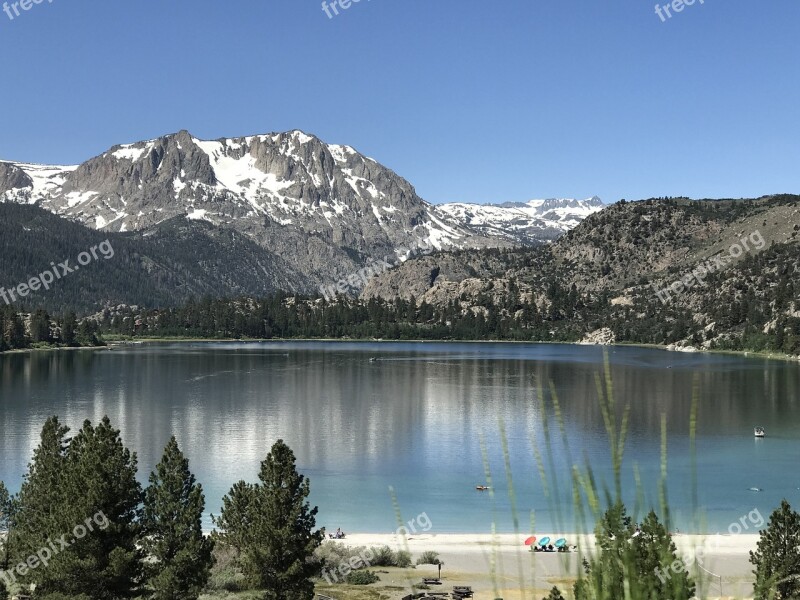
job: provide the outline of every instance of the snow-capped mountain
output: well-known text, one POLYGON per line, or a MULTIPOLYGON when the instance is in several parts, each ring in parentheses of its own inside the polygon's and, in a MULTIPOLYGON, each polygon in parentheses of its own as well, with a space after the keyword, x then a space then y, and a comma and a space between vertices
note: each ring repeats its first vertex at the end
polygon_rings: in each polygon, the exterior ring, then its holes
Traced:
POLYGON ((588 213, 588 206, 552 203, 482 207, 455 204, 436 207, 421 199, 407 180, 348 146, 327 144, 316 137, 297 131, 206 141, 183 131, 147 141, 115 146, 78 166, 53 166, 0 162, 0 201, 34 204, 92 228, 112 232, 145 232, 169 219, 180 218, 235 230, 288 262, 290 267, 311 281, 329 284, 362 268, 369 260, 384 259, 405 260, 414 248, 452 249, 529 243, 556 236, 588 213))
POLYGON ((503 238, 522 244, 534 244, 538 242, 554 240, 575 227, 588 216, 603 209, 605 205, 597 196, 585 200, 561 199, 533 200, 522 203, 484 204, 452 203, 440 205, 437 208, 462 224, 488 237, 503 238))

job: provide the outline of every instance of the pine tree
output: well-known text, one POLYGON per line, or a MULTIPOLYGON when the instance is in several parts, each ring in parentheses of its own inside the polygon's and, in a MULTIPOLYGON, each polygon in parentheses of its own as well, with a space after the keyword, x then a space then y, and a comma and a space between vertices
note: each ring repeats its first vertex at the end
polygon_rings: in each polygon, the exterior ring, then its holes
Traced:
POLYGON ((651 600, 687 600, 694 596, 695 586, 686 570, 684 563, 678 559, 676 547, 665 527, 659 521, 655 513, 651 511, 642 523, 639 535, 633 538, 634 553, 636 561, 636 575, 634 589, 638 589, 642 597, 651 600), (674 565, 679 565, 681 569, 676 569, 674 565))
POLYGON ((794 511, 786 500, 782 500, 780 507, 772 513, 766 530, 761 530, 756 552, 750 552, 750 561, 755 567, 754 573, 756 580, 754 586, 754 600, 773 600, 777 598, 795 598, 800 596, 800 514, 794 511))
POLYGON ((32 577, 37 586, 37 595, 54 594, 71 597, 86 596, 94 600, 119 600, 131 597, 136 593, 141 573, 141 555, 137 547, 142 491, 136 477, 136 456, 124 447, 118 431, 112 427, 108 418, 104 417, 95 428, 88 420, 70 442, 67 450, 61 487, 64 501, 54 507, 58 514, 51 538, 56 539, 65 534, 73 542, 54 556, 47 568, 35 570, 32 577))
POLYGON ((212 553, 214 542, 203 535, 201 521, 205 503, 202 487, 189 470, 189 463, 180 450, 174 435, 166 447, 161 461, 150 476, 150 485, 145 492, 143 525, 144 529, 143 548, 150 559, 155 561, 147 568, 148 579, 155 600, 195 600, 207 583, 213 561, 212 553))
POLYGON ((219 529, 214 533, 223 543, 231 547, 241 556, 250 543, 252 535, 251 525, 255 511, 255 501, 256 487, 241 480, 233 485, 229 493, 223 497, 223 507, 220 517, 212 517, 214 523, 219 529))
POLYGON ((65 475, 66 453, 68 428, 60 424, 58 417, 52 417, 46 421, 42 431, 39 445, 34 451, 33 458, 21 487, 15 513, 15 525, 9 537, 11 563, 16 564, 15 559, 24 560, 41 548, 44 541, 50 539, 56 539, 66 532, 59 526, 65 498, 63 479, 65 475))
POLYGON ((576 583, 574 588, 576 600, 587 600, 597 598, 629 598, 653 600, 687 600, 694 595, 695 587, 677 556, 676 548, 664 526, 659 521, 655 513, 651 511, 643 523, 637 536, 623 504, 617 503, 608 510, 599 521, 596 530, 598 554, 591 562, 585 564, 586 576, 576 583), (673 569, 673 564, 681 564, 681 570, 673 569))
POLYGON ((315 531, 317 508, 311 509, 306 500, 310 492, 309 481, 296 471, 294 452, 280 439, 262 463, 259 478, 261 483, 251 487, 241 486, 227 497, 219 523, 239 528, 247 526, 247 531, 222 531, 225 538, 231 532, 234 540, 243 546, 239 561, 250 583, 265 591, 265 600, 310 600, 314 595, 314 586, 311 580, 316 566, 309 560, 322 541, 323 531, 315 531), (234 514, 228 514, 227 509, 234 505, 238 511, 234 514))
POLYGON ((46 311, 39 309, 34 312, 31 316, 30 331, 31 329, 31 338, 33 342, 41 342, 48 343, 52 341, 50 317, 46 311))
POLYGON ((63 318, 61 328, 61 342, 67 346, 76 346, 76 335, 77 319, 74 312, 68 312, 63 318))
MULTIPOLYGON (((0 540, 2 548, 2 556, 0 559, 0 570, 7 570, 9 565, 10 553, 9 537, 12 528, 15 509, 15 499, 8 491, 4 483, 0 480, 0 536, 3 536, 0 540)), ((2 596, 0 592, 0 600, 2 600, 2 596)))

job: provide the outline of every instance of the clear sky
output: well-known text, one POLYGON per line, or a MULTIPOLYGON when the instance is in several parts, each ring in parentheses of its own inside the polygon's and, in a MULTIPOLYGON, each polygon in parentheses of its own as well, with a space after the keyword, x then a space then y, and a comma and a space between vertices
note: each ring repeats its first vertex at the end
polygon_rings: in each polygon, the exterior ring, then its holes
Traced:
POLYGON ((65 164, 81 162, 115 144, 143 140, 185 128, 201 138, 227 137, 299 128, 328 142, 349 144, 406 177, 428 201, 504 202, 536 198, 601 196, 606 202, 655 196, 744 197, 800 190, 800 0, 703 0, 659 18, 652 0, 362 0, 329 19, 318 0, 45 0, 11 19, 0 11, 0 159, 65 164))

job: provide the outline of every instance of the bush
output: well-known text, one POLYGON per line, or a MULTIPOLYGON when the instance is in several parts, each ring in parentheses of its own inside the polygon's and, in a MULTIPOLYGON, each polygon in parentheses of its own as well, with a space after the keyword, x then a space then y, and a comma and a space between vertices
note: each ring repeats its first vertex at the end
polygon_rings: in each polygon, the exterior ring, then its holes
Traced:
POLYGON ((417 565, 424 565, 428 564, 433 565, 438 565, 442 563, 437 552, 433 551, 424 551, 421 555, 416 562, 417 565))
POLYGON ((322 544, 314 553, 314 558, 319 564, 321 570, 327 567, 337 567, 343 563, 349 563, 351 559, 359 556, 363 557, 367 547, 350 547, 330 541, 322 544))
POLYGON ((380 578, 373 572, 364 570, 362 571, 355 571, 348 574, 346 578, 346 583, 353 585, 368 585, 380 581, 380 578))
POLYGON ((407 551, 401 550, 395 553, 394 558, 394 566, 401 568, 406 568, 411 567, 413 563, 411 553, 407 551))
POLYGON ((211 570, 211 574, 206 589, 212 591, 238 592, 243 591, 248 587, 245 581, 245 576, 237 567, 237 553, 234 548, 217 540, 213 553, 215 561, 214 565, 211 570))
POLYGON ((372 552, 375 558, 371 562, 373 566, 389 567, 394 566, 394 553, 389 546, 384 546, 380 548, 372 548, 372 552))
POLYGON ((389 546, 384 546, 379 548, 372 548, 371 551, 374 557, 370 562, 372 566, 408 568, 414 564, 410 552, 402 550, 396 551, 392 551, 389 546))
POLYGON ((8 596, 8 593, 4 582, 0 580, 0 600, 7 600, 8 596))

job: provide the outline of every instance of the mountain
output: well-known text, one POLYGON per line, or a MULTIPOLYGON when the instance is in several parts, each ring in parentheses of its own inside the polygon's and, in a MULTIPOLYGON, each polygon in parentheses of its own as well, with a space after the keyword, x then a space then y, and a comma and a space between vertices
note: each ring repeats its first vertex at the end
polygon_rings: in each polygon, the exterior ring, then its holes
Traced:
MULTIPOLYGON (((8 291, 65 261, 67 268, 75 270, 56 280, 49 290, 40 289, 13 303, 19 307, 42 307, 54 312, 74 310, 80 313, 93 312, 109 305, 124 304, 160 307, 180 304, 192 298, 227 296, 260 296, 282 291, 300 293, 313 291, 313 283, 302 273, 296 271, 282 259, 234 231, 204 222, 175 217, 142 232, 114 233, 96 231, 57 216, 36 206, 0 203, 0 220, 3 224, 3 234, 0 239, 0 285, 8 291), (106 254, 98 253, 98 258, 77 270, 77 256, 108 241, 110 248, 106 254)), ((0 306, 6 305, 0 296, 0 306)))
POLYGON ((350 147, 327 144, 300 131, 206 141, 183 131, 153 140, 116 146, 78 166, 49 166, 0 162, 0 200, 35 205, 93 228, 109 232, 144 231, 178 216, 237 231, 269 252, 284 258, 292 268, 318 283, 330 283, 361 268, 369 261, 390 257, 400 259, 405 251, 399 248, 428 247, 433 249, 508 245, 507 240, 487 237, 462 225, 420 198, 407 180, 350 147))
POLYGON ((506 250, 462 250, 413 259, 370 280, 360 296, 365 301, 378 298, 422 303, 447 312, 449 321, 469 315, 480 315, 497 326, 497 334, 518 327, 517 339, 556 339, 573 342, 584 338, 713 348, 764 349, 767 336, 779 336, 781 347, 800 353, 800 288, 794 284, 800 274, 800 195, 777 195, 748 200, 653 199, 639 202, 620 202, 588 217, 552 245, 506 250), (788 339, 784 345, 784 325, 788 339))
POLYGON ((484 204, 452 203, 439 205, 438 209, 469 228, 488 237, 506 239, 520 245, 533 245, 546 241, 553 241, 575 227, 588 216, 603 209, 605 205, 599 198, 593 197, 585 200, 563 199, 533 200, 522 203, 484 204))
POLYGON ((0 161, 0 202, 34 205, 103 233, 147 232, 178 217, 236 232, 274 257, 294 290, 302 291, 334 283, 381 259, 392 264, 406 260, 417 249, 437 250, 511 246, 552 240, 602 205, 597 201, 546 200, 524 204, 475 207, 455 204, 438 207, 422 200, 407 180, 348 146, 329 144, 297 130, 287 132, 206 141, 183 131, 151 140, 117 146, 77 166, 53 166, 0 161))

